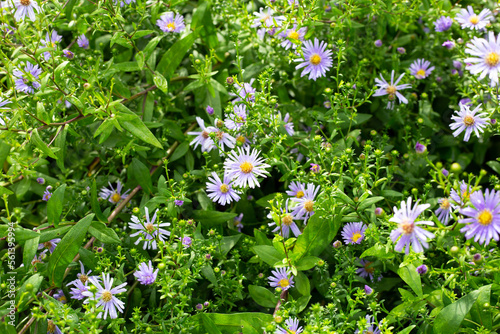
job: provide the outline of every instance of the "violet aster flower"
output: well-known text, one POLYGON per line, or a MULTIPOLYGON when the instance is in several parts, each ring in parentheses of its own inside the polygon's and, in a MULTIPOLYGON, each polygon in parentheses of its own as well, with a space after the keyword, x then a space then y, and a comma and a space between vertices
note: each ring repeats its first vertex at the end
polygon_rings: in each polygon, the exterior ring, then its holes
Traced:
POLYGON ((470 199, 470 195, 472 194, 473 190, 473 186, 471 186, 462 181, 460 184, 460 194, 457 193, 454 188, 451 189, 450 196, 453 201, 457 204, 457 206, 463 207, 470 199))
MULTIPOLYGON (((288 201, 287 201, 284 212, 282 208, 282 214, 279 221, 280 221, 281 225, 279 225, 274 221, 268 224, 271 227, 276 226, 272 232, 274 233, 278 233, 284 238, 288 238, 291 230, 296 238, 302 233, 295 222, 296 218, 293 212, 290 212, 288 205, 288 201)), ((273 219, 271 214, 267 217, 273 219)))
POLYGON ((401 200, 401 209, 393 208, 394 212, 394 216, 389 221, 398 223, 398 228, 391 232, 390 237, 393 242, 397 242, 395 250, 399 252, 405 247, 405 253, 408 254, 411 246, 416 253, 423 252, 424 248, 428 248, 427 238, 433 239, 436 236, 432 233, 427 231, 416 225, 434 225, 433 221, 421 221, 415 222, 419 215, 425 210, 430 207, 430 204, 423 204, 419 205, 418 200, 412 208, 412 198, 409 197, 406 203, 401 200))
POLYGON ((416 79, 423 79, 430 75, 430 74, 435 68, 434 66, 430 67, 428 67, 432 64, 428 61, 424 59, 418 59, 413 63, 412 63, 409 69, 410 69, 411 74, 415 76, 416 79))
POLYGON ((320 186, 315 187, 315 184, 308 184, 304 192, 304 196, 300 198, 295 197, 290 199, 292 202, 296 202, 298 204, 293 209, 293 215, 299 219, 303 219, 305 225, 308 218, 314 214, 314 200, 316 196, 320 189, 320 186))
POLYGON ((214 123, 217 127, 213 127, 214 133, 215 131, 215 136, 211 136, 206 139, 203 144, 205 151, 210 152, 214 148, 220 148, 222 157, 226 145, 228 148, 234 148, 236 143, 236 139, 228 133, 223 131, 221 128, 224 123, 221 120, 215 119, 214 123))
POLYGON ((286 20, 284 16, 273 16, 274 12, 270 7, 265 8, 261 7, 259 12, 255 12, 253 13, 256 17, 252 26, 252 28, 263 26, 263 27, 268 28, 276 26, 280 26, 282 22, 282 21, 286 20))
MULTIPOLYGON (((118 317, 117 310, 121 313, 123 312, 124 303, 114 296, 127 291, 124 287, 127 283, 123 283, 113 288, 113 283, 114 279, 110 278, 110 274, 102 274, 104 288, 97 280, 89 277, 89 281, 97 288, 97 292, 95 294, 91 291, 87 291, 83 292, 83 295, 90 298, 84 301, 84 305, 88 303, 90 299, 97 300, 97 307, 103 306, 104 315, 104 319, 106 319, 109 312, 110 319, 114 319, 118 317)), ((102 318, 103 316, 102 312, 99 312, 98 319, 102 318)))
POLYGON ((206 112, 210 115, 213 115, 214 111, 214 110, 209 104, 206 108, 206 112))
POLYGON ((216 172, 212 172, 209 178, 209 182, 206 183, 207 189, 207 193, 208 197, 212 199, 213 202, 217 202, 222 205, 230 204, 233 200, 237 202, 240 198, 239 193, 232 188, 232 183, 228 175, 225 174, 222 182, 216 172))
POLYGON ((88 285, 87 285, 83 283, 79 280, 75 280, 70 282, 67 286, 73 285, 75 287, 71 287, 70 290, 71 299, 81 300, 85 298, 85 295, 82 294, 87 291, 88 291, 88 285))
POLYGON ((289 190, 286 191, 286 194, 292 197, 301 198, 305 195, 305 184, 301 183, 297 181, 292 181, 289 186, 289 190))
MULTIPOLYGON (((290 116, 288 112, 283 119, 285 129, 288 134, 288 135, 293 136, 294 134, 294 127, 293 122, 290 121, 290 116)), ((280 116, 281 118, 281 113, 280 116)))
POLYGON ((179 239, 181 242, 184 248, 188 248, 191 247, 192 243, 192 238, 191 238, 188 236, 183 236, 185 237, 180 237, 179 239))
POLYGON ((211 126, 207 127, 205 127, 204 121, 201 117, 196 117, 197 122, 201 129, 201 131, 199 132, 188 132, 188 135, 193 135, 198 136, 190 142, 190 146, 194 144, 194 149, 196 149, 198 145, 201 145, 202 152, 209 151, 211 150, 211 147, 206 147, 205 143, 209 140, 211 140, 210 137, 210 133, 212 132, 216 132, 217 130, 216 128, 211 126))
POLYGON ((63 56, 69 59, 73 59, 74 57, 74 53, 70 51, 65 49, 66 50, 61 51, 63 52, 63 56))
POLYGON ((365 279, 370 279, 370 281, 374 281, 374 277, 373 275, 375 271, 375 268, 371 266, 373 262, 362 259, 361 258, 360 263, 362 267, 357 269, 356 272, 359 276, 365 279))
POLYGON ((470 195, 470 201, 473 206, 460 209, 460 213, 469 218, 459 219, 459 224, 468 224, 459 231, 465 234, 466 239, 474 238, 474 241, 482 245, 488 245, 493 238, 495 241, 499 241, 500 223, 500 192, 490 191, 487 188, 483 196, 483 191, 477 191, 470 195))
POLYGON ((176 206, 182 206, 184 203, 184 201, 182 200, 175 200, 174 203, 176 206))
POLYGON ((12 103, 11 101, 6 99, 5 101, 1 96, 0 99, 0 109, 11 109, 8 107, 2 108, 6 105, 12 103))
POLYGON ((381 332, 374 320, 373 316, 366 315, 365 320, 366 318, 367 324, 364 330, 360 333, 360 330, 358 329, 353 333, 358 334, 381 334, 381 332))
POLYGON ((256 79, 252 78, 249 83, 244 82, 240 84, 235 83, 234 85, 233 85, 237 92, 236 94, 231 92, 229 95, 237 98, 232 101, 233 102, 238 102, 242 101, 242 99, 248 102, 254 102, 255 100, 255 96, 256 90, 252 85, 255 80, 256 79))
POLYGON ((250 152, 250 148, 243 149, 238 147, 237 152, 234 150, 230 152, 228 157, 224 163, 224 168, 230 179, 232 179, 235 186, 255 188, 255 186, 260 187, 257 177, 267 177, 266 174, 270 174, 264 168, 272 167, 264 162, 264 158, 258 157, 261 152, 254 149, 250 152))
POLYGON ((341 234, 346 244, 360 244, 364 238, 364 231, 366 230, 367 226, 366 226, 361 222, 352 222, 345 225, 341 234))
POLYGON ((468 9, 461 9, 460 13, 457 14, 455 18, 461 25, 462 29, 467 28, 479 30, 484 29, 493 17, 491 11, 488 9, 483 9, 478 16, 474 11, 471 5, 466 8, 468 9))
POLYGON ((415 150, 417 152, 415 153, 422 154, 427 150, 426 146, 422 144, 419 142, 417 142, 415 146, 415 150))
POLYGON ((455 42, 453 41, 448 40, 444 42, 443 42, 442 46, 446 47, 449 50, 453 49, 455 46, 455 42))
POLYGON ((245 214, 241 213, 233 219, 233 223, 234 227, 238 229, 238 233, 239 231, 241 234, 243 227, 244 229, 244 225, 241 223, 244 215, 245 214))
POLYGON ((182 32, 185 28, 184 17, 181 15, 177 13, 174 18, 174 13, 172 12, 167 12, 163 14, 162 14, 161 18, 157 20, 157 26, 164 32, 173 32, 178 33, 182 32))
POLYGON ((435 211, 435 215, 436 215, 439 221, 445 225, 447 225, 450 217, 451 215, 451 210, 455 208, 454 207, 448 198, 442 198, 438 200, 439 205, 440 204, 439 208, 435 211))
POLYGON ((39 244, 38 249, 39 250, 46 248, 47 249, 51 252, 49 253, 53 253, 57 245, 61 240, 60 238, 56 238, 49 241, 39 244))
POLYGON ((150 260, 148 264, 144 262, 139 265, 139 269, 134 273, 134 275, 141 284, 146 285, 150 285, 154 283, 157 277, 158 269, 154 270, 152 266, 152 262, 150 260))
POLYGON ((45 182, 45 179, 40 177, 38 178, 37 179, 37 183, 41 184, 42 186, 45 182))
POLYGON ((463 98, 465 99, 461 99, 459 102, 459 105, 465 104, 464 105, 472 106, 472 100, 469 98, 463 98))
MULTIPOLYGON (((41 40, 41 43, 46 47, 56 48, 57 44, 58 43, 62 40, 62 36, 57 33, 54 29, 50 35, 47 31, 45 40, 41 40)), ((49 51, 45 51, 47 52, 44 52, 44 56, 45 60, 47 60, 51 58, 51 54, 49 51)))
POLYGON ((15 86, 18 91, 24 92, 28 94, 33 93, 35 89, 39 89, 41 85, 38 81, 39 76, 42 72, 38 65, 34 65, 27 61, 23 72, 17 68, 13 70, 13 75, 18 78, 15 81, 15 86))
POLYGON ((130 237, 140 236, 135 243, 135 245, 139 244, 140 242, 144 240, 144 244, 143 249, 150 249, 157 250, 157 240, 162 241, 166 241, 166 236, 170 236, 170 232, 161 227, 165 227, 170 226, 170 223, 155 223, 157 216, 158 208, 155 212, 151 220, 149 216, 149 211, 147 207, 145 207, 146 219, 146 223, 143 223, 138 217, 134 216, 130 217, 132 222, 128 222, 129 228, 134 229, 139 231, 130 235, 130 237))
POLYGON ((51 198, 52 194, 47 188, 44 192, 43 197, 42 195, 42 199, 43 201, 47 201, 51 198))
POLYGON ((462 62, 461 62, 457 60, 453 60, 453 67, 457 69, 458 70, 462 69, 462 62))
POLYGON ((243 125, 245 124, 247 117, 246 105, 244 104, 240 104, 234 106, 232 114, 226 115, 226 119, 224 123, 227 128, 231 130, 240 130, 243 125))
POLYGON ((272 273, 275 276, 268 276, 270 287, 281 288, 283 292, 284 291, 288 290, 289 288, 294 287, 294 283, 293 279, 294 277, 290 272, 289 274, 285 268, 278 268, 277 270, 273 270, 272 273))
POLYGON ((59 328, 52 320, 48 320, 47 323, 47 334, 62 334, 62 332, 59 328))
POLYGON ((296 49, 298 44, 294 42, 303 41, 307 30, 306 26, 299 29, 297 29, 297 24, 294 24, 292 29, 287 29, 279 34, 279 35, 283 40, 282 44, 280 45, 286 49, 286 50, 291 49, 289 48, 296 49))
POLYGON ((373 294, 373 290, 370 286, 366 285, 364 286, 364 290, 366 294, 366 295, 370 296, 369 295, 373 294))
POLYGON ((310 166, 310 168, 311 172, 316 173, 318 173, 319 172, 321 168, 320 165, 314 163, 310 163, 311 168, 310 166))
POLYGON ((40 14, 41 10, 39 6, 35 0, 14 0, 14 4, 16 8, 16 13, 15 11, 14 17, 16 21, 24 20, 27 15, 31 21, 35 21, 35 11, 40 14))
POLYGON ((418 274, 423 275, 427 273, 428 269, 428 267, 424 264, 422 265, 417 267, 416 269, 418 274))
POLYGON ((480 134, 478 133, 483 133, 488 121, 487 113, 483 113, 477 114, 475 113, 482 111, 480 103, 475 109, 471 111, 469 106, 462 104, 460 106, 460 111, 455 111, 457 116, 452 116, 452 120, 455 121, 449 125, 452 130, 456 130, 453 132, 453 136, 456 137, 465 130, 464 142, 466 142, 469 140, 472 133, 474 131, 477 137, 480 138, 480 134))
POLYGON ((79 36, 78 35, 77 42, 78 46, 84 49, 88 49, 89 47, 89 41, 87 37, 83 34, 79 36))
POLYGON ((396 96, 400 103, 408 104, 408 100, 399 92, 399 90, 411 88, 411 84, 404 84, 398 85, 405 73, 401 74, 398 79, 394 83, 394 75, 395 73, 393 69, 391 73, 391 78, 390 85, 383 77, 381 73, 380 76, 381 79, 375 78, 376 86, 378 86, 377 91, 372 96, 379 96, 388 95, 389 101, 386 108, 389 109, 393 109, 394 107, 396 96))
POLYGON ((105 187, 101 188, 99 195, 103 200, 107 200, 111 203, 115 204, 119 203, 122 199, 125 199, 128 195, 129 189, 123 193, 122 191, 123 187, 123 186, 119 180, 118 179, 116 189, 112 186, 110 182, 108 182, 110 189, 109 189, 105 187))
POLYGON ((56 293, 53 296, 54 298, 63 304, 67 303, 67 299, 62 289, 58 289, 56 293))
POLYGON ((450 17, 442 16, 434 22, 436 32, 442 32, 446 31, 450 29, 453 23, 453 21, 450 17))
POLYGON ((31 262, 31 266, 32 265, 35 272, 37 272, 36 264, 39 263, 45 263, 42 261, 46 258, 47 254, 46 256, 47 249, 43 250, 37 257, 36 254, 31 262))
POLYGON ((383 44, 381 40, 379 39, 375 41, 374 44, 376 47, 381 47, 383 44))
POLYGON ((488 75, 490 80, 490 85, 493 86, 498 85, 498 77, 500 69, 500 34, 496 38, 493 32, 489 32, 487 40, 483 38, 474 37, 471 42, 466 45, 465 53, 469 54, 473 57, 466 58, 463 62, 473 64, 466 67, 472 75, 480 74, 478 78, 480 80, 488 75))
POLYGON ((319 42, 318 38, 314 38, 314 43, 310 41, 304 41, 302 50, 303 52, 303 59, 296 59, 297 62, 301 62, 301 64, 297 65, 295 69, 299 69, 305 67, 301 74, 301 77, 306 76, 304 75, 309 74, 308 79, 316 81, 317 78, 326 76, 326 72, 332 67, 332 50, 326 50, 328 44, 323 41, 319 42))
POLYGON ((407 53, 406 52, 405 48, 403 47, 398 47, 397 49, 398 53, 403 54, 407 53))
POLYGON ((288 318, 285 322, 286 328, 283 328, 279 325, 275 333, 276 334, 289 334, 293 333, 295 334, 299 334, 303 332, 303 328, 299 326, 299 320, 296 318, 288 318))

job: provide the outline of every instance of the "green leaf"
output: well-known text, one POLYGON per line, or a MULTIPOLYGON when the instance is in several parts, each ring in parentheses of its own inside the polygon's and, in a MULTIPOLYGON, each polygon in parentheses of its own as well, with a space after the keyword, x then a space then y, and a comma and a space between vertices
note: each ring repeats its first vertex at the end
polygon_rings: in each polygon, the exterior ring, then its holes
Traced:
POLYGON ((275 308, 278 301, 278 298, 271 292, 267 289, 263 287, 254 285, 249 285, 248 290, 249 288, 249 293, 251 297, 258 305, 269 308, 275 308))
MULTIPOLYGON (((18 226, 14 230, 15 240, 17 243, 21 242, 38 237, 39 235, 40 234, 32 230, 26 229, 23 228, 18 226)), ((6 225, 0 225, 0 237, 8 239, 9 238, 8 233, 9 235, 9 227, 6 225)))
POLYGON ((308 270, 316 266, 319 260, 321 260, 321 259, 315 256, 306 256, 302 258, 295 264, 297 270, 302 271, 308 270))
POLYGON ((421 297, 423 296, 421 279, 420 276, 417 271, 415 266, 412 264, 408 264, 398 269, 398 274, 404 282, 406 282, 410 287, 417 295, 417 296, 421 297))
POLYGON ((15 301, 16 301, 17 312, 22 312, 28 307, 28 303, 32 296, 37 293, 43 280, 43 276, 39 274, 35 274, 26 280, 16 293, 16 297, 15 301), (33 285, 33 290, 29 291, 25 288, 29 284, 33 285))
MULTIPOLYGON (((153 134, 146 126, 138 116, 134 114, 130 114, 120 114, 117 116, 119 124, 133 135, 138 138, 147 143, 157 147, 163 149, 162 145, 160 143, 153 134)), ((130 112, 132 111, 120 104, 115 107, 120 110, 124 111, 123 107, 130 112)))
POLYGON ((165 78, 171 78, 171 77, 178 66, 179 66, 188 50, 191 48, 201 28, 202 27, 198 27, 197 29, 188 35, 183 38, 179 40, 173 45, 169 49, 162 57, 156 68, 157 71, 163 74, 165 78))
POLYGON ((46 155, 54 159, 58 159, 58 158, 52 150, 43 142, 38 133, 37 129, 33 129, 31 136, 31 140, 33 144, 37 147, 46 155))
POLYGON ((102 222, 94 221, 93 221, 88 229, 88 232, 97 239, 105 243, 119 244, 122 242, 121 241, 114 230, 108 227, 104 224, 102 222))
POLYGON ((207 334, 221 334, 220 330, 219 330, 215 324, 206 314, 202 313, 201 316, 204 328, 205 329, 207 334))
POLYGON ((320 213, 316 212, 309 220, 302 234, 298 236, 297 240, 293 249, 293 257, 296 261, 306 256, 318 256, 328 246, 335 236, 340 226, 340 221, 335 221, 320 217, 320 213))
POLYGON ((336 189, 333 194, 333 197, 336 198, 342 202, 342 203, 350 205, 354 207, 355 206, 355 202, 341 190, 340 189, 336 189))
POLYGON ((63 235, 70 229, 71 229, 73 225, 64 225, 66 226, 61 226, 57 228, 47 229, 42 231, 40 235, 39 242, 39 243, 43 243, 51 240, 56 238, 60 238, 63 235))
POLYGON ((154 37, 154 38, 150 40, 144 49, 143 52, 146 60, 150 57, 157 45, 165 35, 161 35, 161 36, 154 37))
POLYGON ((236 235, 230 236, 226 236, 222 238, 221 247, 222 253, 225 257, 229 251, 236 245, 240 238, 241 238, 242 234, 238 234, 236 235))
POLYGON ((377 244, 366 250, 360 255, 360 259, 368 256, 372 256, 376 257, 380 259, 390 259, 396 256, 392 250, 388 251, 387 248, 377 243, 377 244))
POLYGON ((208 227, 213 227, 211 226, 219 225, 230 220, 232 220, 238 215, 235 213, 221 212, 215 211, 193 210, 193 218, 198 221, 204 225, 208 227))
POLYGON ((64 128, 57 130, 61 132, 59 134, 56 138, 55 141, 55 145, 59 150, 55 152, 55 153, 58 158, 56 162, 59 168, 63 171, 65 171, 64 163, 65 151, 67 141, 66 140, 66 136, 68 131, 68 127, 63 126, 63 127, 64 128))
POLYGON ((146 193, 151 193, 153 189, 152 182, 149 170, 139 159, 133 158, 127 172, 128 178, 130 180, 136 180, 146 193))
POLYGON ((40 237, 35 237, 37 238, 28 239, 25 243, 23 253, 23 263, 27 271, 29 268, 31 264, 31 262, 34 258, 38 249, 39 241, 40 237))
POLYGON ((498 174, 500 175, 500 162, 494 161, 488 161, 486 164, 494 171, 498 174))
POLYGON ((255 229, 254 230, 254 236, 258 245, 267 245, 272 246, 272 241, 267 238, 266 234, 259 230, 255 229))
POLYGON ((158 72, 156 72, 154 76, 153 80, 155 84, 163 93, 167 94, 168 92, 168 83, 164 76, 158 72))
POLYGON ((141 69, 136 61, 132 62, 123 62, 116 64, 113 65, 113 69, 114 68, 119 71, 125 72, 129 72, 140 71, 141 69))
POLYGON ((92 183, 91 190, 91 207, 93 212, 95 213, 98 220, 106 224, 108 221, 104 214, 103 214, 98 201, 96 184, 96 180, 94 179, 92 183))
POLYGON ((483 306, 486 303, 490 303, 491 289, 492 285, 488 285, 482 287, 479 294, 477 299, 470 311, 471 318, 475 322, 490 330, 492 329, 492 315, 490 309, 483 306))
POLYGON ((365 200, 360 203, 358 207, 358 210, 363 210, 367 208, 369 208, 374 204, 384 199, 384 197, 378 196, 376 197, 372 197, 365 200))
POLYGON ((201 268, 201 272, 203 276, 209 280, 213 285, 217 287, 218 285, 218 283, 213 269, 210 265, 206 265, 201 268))
POLYGON ((272 246, 263 245, 253 246, 252 248, 257 255, 258 255, 260 259, 271 266, 274 266, 277 262, 281 262, 283 258, 279 252, 272 246))
POLYGON ((51 284, 57 287, 61 287, 64 276, 64 273, 66 269, 76 255, 86 235, 88 229, 95 214, 91 214, 80 220, 64 237, 63 237, 50 257, 48 267, 48 277, 51 284))
MULTIPOLYGON (((252 312, 246 313, 233 313, 229 314, 209 313, 201 313, 194 316, 191 319, 199 324, 200 327, 204 328, 202 317, 205 316, 211 319, 216 326, 220 330, 222 334, 232 334, 240 332, 242 324, 246 323, 255 328, 262 328, 268 325, 273 320, 273 316, 270 314, 252 312)), ((206 331, 202 330, 203 331, 193 331, 192 334, 206 334, 206 331)))
POLYGON ((189 149, 189 143, 187 142, 182 142, 177 148, 174 152, 169 160, 169 162, 173 162, 173 161, 177 160, 185 155, 189 149))
POLYGON ((309 280, 306 275, 302 272, 298 272, 296 276, 295 277, 295 287, 300 294, 304 296, 306 296, 310 295, 310 284, 309 280))
POLYGON ((136 53, 135 58, 137 62, 137 64, 140 70, 142 70, 144 67, 145 61, 145 57, 142 51, 140 51, 136 53))
POLYGON ((408 327, 407 327, 400 331, 399 330, 399 334, 409 334, 412 330, 412 329, 416 327, 416 325, 412 325, 408 327))
POLYGON ((57 227, 60 221, 60 217, 62 213, 63 207, 64 196, 66 187, 66 184, 63 184, 54 191, 47 203, 47 217, 49 225, 53 225, 57 227))

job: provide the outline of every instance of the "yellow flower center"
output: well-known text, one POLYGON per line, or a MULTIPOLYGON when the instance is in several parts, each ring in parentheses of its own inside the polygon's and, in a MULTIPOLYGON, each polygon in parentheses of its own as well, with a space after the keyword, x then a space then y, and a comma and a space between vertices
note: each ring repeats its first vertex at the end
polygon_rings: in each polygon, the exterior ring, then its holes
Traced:
POLYGON ((217 137, 218 141, 221 141, 223 138, 224 132, 222 131, 218 131, 216 134, 216 139, 217 137))
POLYGON ((246 138, 244 136, 240 136, 236 138, 236 141, 240 143, 240 144, 244 144, 246 142, 246 138))
POLYGON ((490 52, 486 57, 485 60, 486 64, 492 67, 497 65, 500 61, 500 56, 498 53, 494 52, 490 52))
POLYGON ((386 88, 386 92, 391 95, 394 95, 396 93, 397 89, 395 86, 389 86, 386 88))
POLYGON ((317 54, 314 54, 314 55, 310 57, 310 63, 314 65, 318 65, 321 61, 321 57, 317 54))
POLYGON ((470 115, 466 115, 463 120, 463 122, 466 126, 470 126, 474 125, 475 121, 473 117, 470 115))
POLYGON ((31 0, 20 0, 21 5, 25 6, 29 6, 31 4, 31 0))
POLYGON ((155 230, 155 228, 153 224, 149 223, 145 225, 145 229, 147 230, 149 234, 152 234, 155 230))
POLYGON ((87 282, 88 278, 88 276, 84 274, 81 274, 79 278, 82 283, 85 284, 87 282))
POLYGON ((251 173, 253 169, 253 165, 249 162, 245 161, 247 162, 242 163, 240 166, 241 171, 246 174, 251 173))
POLYGON ((441 208, 447 210, 449 209, 451 204, 450 203, 448 199, 443 199, 443 200, 440 206, 441 208))
POLYGON ((493 216, 491 212, 488 210, 486 209, 482 211, 481 212, 478 216, 477 219, 480 224, 484 226, 487 226, 491 224, 493 220, 493 216))
POLYGON ((169 23, 167 25, 167 29, 172 31, 175 30, 176 27, 174 22, 169 23))
POLYGON ((226 193, 229 191, 229 187, 225 184, 221 184, 220 189, 221 192, 225 194, 226 193))
POLYGON ((366 262, 364 265, 364 269, 367 273, 372 274, 374 273, 375 269, 375 268, 369 266, 374 262, 366 262))
POLYGON ((264 22, 268 20, 269 18, 270 20, 270 16, 271 15, 267 14, 266 15, 262 17, 261 22, 264 22))
POLYGON ((413 232, 414 228, 415 227, 413 222, 412 221, 408 221, 404 220, 400 225, 401 229, 402 229, 404 234, 410 234, 413 232))
MULTIPOLYGON (((52 320, 49 320, 48 323, 47 328, 47 332, 50 333, 54 333, 56 328, 56 326, 52 320)), ((22 4, 22 1, 26 1, 24 0, 21 1, 22 4)))
POLYGON ((121 195, 117 192, 115 192, 111 197, 111 201, 114 203, 118 203, 121 199, 121 195))
POLYGON ((478 24, 479 22, 479 17, 476 15, 474 15, 469 18, 469 22, 473 24, 474 25, 478 24))
POLYGON ((101 297, 104 302, 108 302, 112 300, 112 293, 109 291, 105 290, 102 294, 102 296, 101 297))
POLYGON ((288 34, 288 38, 297 40, 299 39, 299 35, 298 32, 294 31, 292 31, 288 34))
POLYGON ((209 137, 209 132, 205 130, 201 133, 201 134, 204 139, 210 138, 209 137))
POLYGON ((66 302, 67 300, 68 299, 64 296, 62 296, 59 298, 57 299, 62 303, 66 302))
POLYGON ((282 289, 288 287, 289 285, 289 280, 287 279, 281 279, 278 283, 278 284, 282 289))
POLYGON ((292 215, 288 214, 289 215, 285 215, 282 219, 283 224, 287 225, 285 226, 289 226, 293 223, 293 219, 292 215))
POLYGON ((357 242, 361 237, 362 239, 362 236, 360 232, 358 231, 359 232, 355 232, 352 237, 353 242, 357 242))
POLYGON ((306 211, 311 212, 313 211, 313 206, 314 202, 310 200, 308 200, 304 203, 304 207, 306 211))
POLYGON ((302 198, 304 196, 304 192, 301 190, 299 190, 296 194, 296 198, 302 198))
POLYGON ((416 74, 417 74, 417 76, 423 77, 427 74, 426 73, 424 69, 419 69, 421 70, 418 70, 416 74))
POLYGON ((45 248, 49 249, 52 248, 52 244, 49 240, 48 242, 44 242, 43 244, 45 248))

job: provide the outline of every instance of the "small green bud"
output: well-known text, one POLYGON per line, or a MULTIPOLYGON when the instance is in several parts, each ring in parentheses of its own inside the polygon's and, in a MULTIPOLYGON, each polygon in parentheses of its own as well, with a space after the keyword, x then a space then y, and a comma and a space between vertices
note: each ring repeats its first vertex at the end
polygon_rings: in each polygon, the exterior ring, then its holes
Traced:
POLYGON ((139 207, 134 207, 132 211, 134 214, 139 214, 140 210, 139 207))
POLYGON ((460 164, 455 162, 451 166, 450 171, 454 173, 461 173, 459 172, 463 169, 462 168, 460 164))
POLYGON ((460 251, 459 247, 455 246, 452 246, 450 249, 450 254, 454 256, 460 251))
POLYGON ((25 285, 25 287, 27 291, 32 291, 34 288, 33 284, 29 283, 25 285))
POLYGON ((157 267, 160 271, 161 270, 165 269, 166 265, 165 263, 161 262, 157 265, 157 267))

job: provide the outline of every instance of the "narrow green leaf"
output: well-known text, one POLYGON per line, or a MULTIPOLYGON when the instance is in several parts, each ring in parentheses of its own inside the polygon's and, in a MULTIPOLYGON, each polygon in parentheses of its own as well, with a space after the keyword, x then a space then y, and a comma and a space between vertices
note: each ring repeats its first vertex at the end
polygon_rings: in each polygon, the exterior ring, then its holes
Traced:
POLYGON ((423 296, 421 279, 420 276, 417 271, 415 266, 412 263, 398 269, 398 274, 401 278, 404 281, 408 284, 417 295, 417 296, 421 297, 423 296))
POLYGON ((57 238, 61 238, 68 230, 72 228, 73 225, 66 225, 64 226, 59 226, 58 228, 54 228, 43 230, 40 235, 39 242, 39 243, 43 243, 51 240, 57 238))
POLYGON ((54 159, 58 159, 58 158, 50 148, 43 142, 38 133, 37 129, 33 129, 31 136, 31 140, 33 144, 37 147, 46 155, 54 159))
POLYGON ((193 210, 193 218, 201 223, 206 227, 210 227, 221 224, 230 220, 233 220, 237 215, 236 213, 222 212, 215 211, 193 210))
POLYGON ((66 138, 68 130, 68 127, 63 127, 55 140, 55 147, 59 148, 59 150, 55 153, 58 158, 56 162, 59 168, 63 171, 65 171, 64 162, 66 143, 66 138))
POLYGON ((333 221, 320 217, 320 212, 316 212, 309 220, 302 234, 298 236, 296 243, 293 249, 293 259, 299 260, 306 256, 318 256, 330 243, 336 235, 340 225, 340 221, 333 221))
POLYGON ((271 266, 273 266, 278 262, 282 261, 283 258, 279 252, 272 246, 263 245, 253 246, 252 248, 257 255, 258 255, 260 259, 271 266))
POLYGON ((169 160, 169 162, 172 162, 179 159, 185 155, 189 149, 189 143, 187 142, 182 142, 177 148, 174 152, 169 160))
POLYGON ((39 237, 34 237, 36 238, 28 239, 25 243, 23 253, 23 263, 27 271, 28 270, 29 270, 31 263, 31 262, 34 258, 38 249, 39 241, 39 237))
POLYGON ((135 58, 137 62, 139 69, 143 70, 145 62, 145 57, 142 51, 140 51, 136 53, 135 58))
POLYGON ((368 198, 360 203, 358 207, 358 210, 363 210, 367 208, 369 208, 374 204, 384 199, 384 197, 378 196, 374 197, 368 198))
POLYGON ((60 217, 62 213, 63 207, 64 196, 66 187, 66 184, 63 184, 54 191, 47 203, 47 215, 48 223, 57 227, 60 221, 60 217))
POLYGON ((107 226, 101 222, 95 221, 93 221, 88 229, 88 232, 97 239, 105 243, 119 244, 122 242, 121 241, 115 231, 107 226))
POLYGON ((248 290, 249 288, 249 293, 251 297, 258 305, 269 308, 275 308, 278 301, 278 298, 271 292, 267 289, 263 287, 254 285, 249 285, 248 290))
POLYGON ((469 312, 473 305, 476 301, 481 291, 492 286, 486 286, 476 290, 475 290, 451 304, 443 308, 439 314, 436 317, 434 321, 433 332, 441 334, 453 334, 457 333, 460 326, 465 317, 469 312))
POLYGON ((213 285, 217 287, 218 285, 217 279, 216 278, 215 273, 213 269, 210 265, 206 265, 201 268, 201 272, 203 276, 209 280, 213 285))
POLYGON ((161 73, 157 72, 156 72, 153 79, 155 84, 163 93, 167 94, 168 92, 168 83, 167 81, 161 73))
POLYGON ((147 143, 157 147, 163 149, 162 145, 160 143, 153 134, 146 126, 138 116, 134 114, 134 115, 129 114, 125 115, 119 115, 117 117, 120 125, 129 132, 136 137, 147 143))
POLYGON ((91 203, 92 211, 95 213, 98 220, 106 224, 108 223, 108 221, 104 214, 103 214, 98 201, 96 184, 96 180, 94 179, 92 183, 91 190, 91 203))
POLYGON ((222 238, 221 247, 222 253, 224 256, 236 245, 240 238, 241 238, 242 234, 238 234, 236 235, 230 236, 226 236, 222 238))
POLYGON ((15 301, 16 301, 17 312, 21 312, 25 310, 29 305, 28 303, 32 296, 37 293, 43 280, 43 276, 39 274, 35 274, 26 280, 16 293, 16 297, 15 301), (29 284, 33 285, 33 289, 29 291, 25 288, 29 284))
POLYGON ((149 169, 139 160, 133 157, 132 162, 129 166, 127 173, 129 179, 136 180, 146 193, 151 193, 153 188, 150 174, 149 169))
POLYGON ((222 334, 215 324, 206 314, 202 313, 201 316, 204 328, 205 329, 207 334, 222 334))

